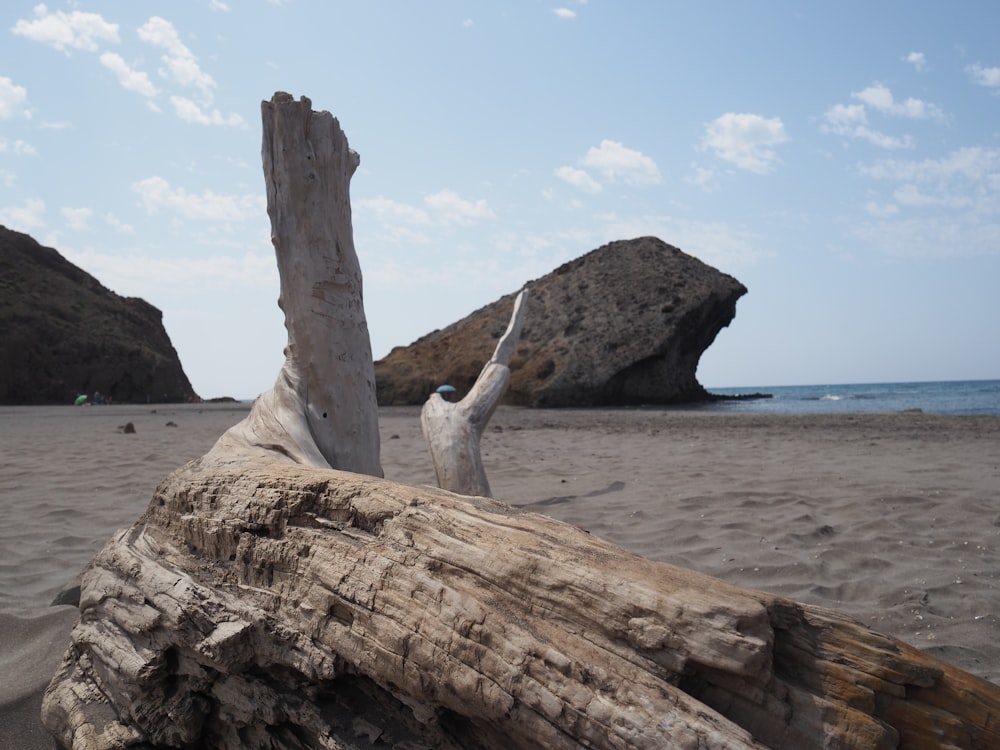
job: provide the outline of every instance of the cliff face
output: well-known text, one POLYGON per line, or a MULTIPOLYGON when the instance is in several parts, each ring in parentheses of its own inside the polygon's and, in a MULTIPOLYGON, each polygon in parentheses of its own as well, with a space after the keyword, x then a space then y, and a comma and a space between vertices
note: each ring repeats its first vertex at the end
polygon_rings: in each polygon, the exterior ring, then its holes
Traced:
MULTIPOLYGON (((530 292, 521 339, 511 363, 512 379, 505 403, 542 407, 688 403, 708 396, 695 377, 700 356, 735 316, 736 301, 747 291, 743 284, 656 238, 646 237, 607 244, 526 285, 530 292)), ((511 294, 405 347, 398 347, 375 365, 378 400, 381 405, 421 404, 436 386, 447 381, 463 393, 471 387, 507 325, 515 294, 511 294)))
POLYGON ((196 396, 163 326, 161 311, 139 298, 123 298, 102 286, 99 281, 62 257, 56 250, 42 246, 29 236, 0 226, 0 404, 71 404, 76 394, 99 392, 119 402, 184 401, 196 396))

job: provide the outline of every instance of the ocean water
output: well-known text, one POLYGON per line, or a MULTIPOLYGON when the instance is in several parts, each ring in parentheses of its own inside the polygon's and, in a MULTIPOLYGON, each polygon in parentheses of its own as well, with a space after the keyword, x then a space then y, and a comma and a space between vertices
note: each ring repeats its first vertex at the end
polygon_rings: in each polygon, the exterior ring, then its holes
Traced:
POLYGON ((754 387, 750 388, 708 388, 709 392, 717 395, 770 394, 769 398, 717 402, 700 408, 715 411, 759 413, 880 413, 916 410, 934 414, 973 415, 1000 415, 1000 380, 978 380, 974 381, 955 381, 754 387))

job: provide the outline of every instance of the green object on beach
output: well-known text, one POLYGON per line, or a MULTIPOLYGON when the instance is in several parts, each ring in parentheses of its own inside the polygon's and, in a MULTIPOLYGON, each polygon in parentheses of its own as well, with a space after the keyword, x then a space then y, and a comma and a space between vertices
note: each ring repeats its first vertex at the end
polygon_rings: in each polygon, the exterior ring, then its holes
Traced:
POLYGON ((78 406, 84 403, 88 398, 86 394, 80 394, 75 398, 74 405, 78 406))

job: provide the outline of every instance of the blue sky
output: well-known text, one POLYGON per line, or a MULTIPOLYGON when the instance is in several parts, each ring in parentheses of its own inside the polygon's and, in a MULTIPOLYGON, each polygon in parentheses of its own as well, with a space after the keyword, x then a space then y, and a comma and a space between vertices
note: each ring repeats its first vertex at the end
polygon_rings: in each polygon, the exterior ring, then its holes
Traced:
POLYGON ((337 115, 362 163, 352 182, 355 242, 365 278, 365 305, 376 359, 609 241, 653 234, 740 280, 749 288, 732 323, 703 356, 698 375, 707 387, 1000 378, 1000 4, 993 2, 629 2, 625 0, 361 2, 286 0, 186 0, 182 2, 9 2, 0 11, 0 222, 52 246, 120 294, 142 297, 157 306, 194 387, 203 396, 251 397, 272 386, 285 340, 260 164, 260 102, 281 89, 337 115))

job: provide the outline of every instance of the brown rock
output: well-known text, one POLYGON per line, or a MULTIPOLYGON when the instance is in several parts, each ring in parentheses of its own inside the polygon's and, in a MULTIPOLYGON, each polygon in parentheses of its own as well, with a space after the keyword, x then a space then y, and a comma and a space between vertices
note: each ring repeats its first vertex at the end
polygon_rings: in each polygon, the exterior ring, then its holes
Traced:
MULTIPOLYGON (((733 320, 737 300, 748 290, 738 281, 652 236, 610 243, 587 254, 526 285, 530 292, 521 340, 511 362, 512 379, 504 403, 544 407, 682 403, 709 397, 695 377, 699 359, 721 329, 733 320)), ((407 347, 398 347, 374 365, 380 405, 422 404, 437 385, 448 382, 463 392, 471 387, 509 320, 515 294, 508 295, 442 330, 432 332, 407 347)))

